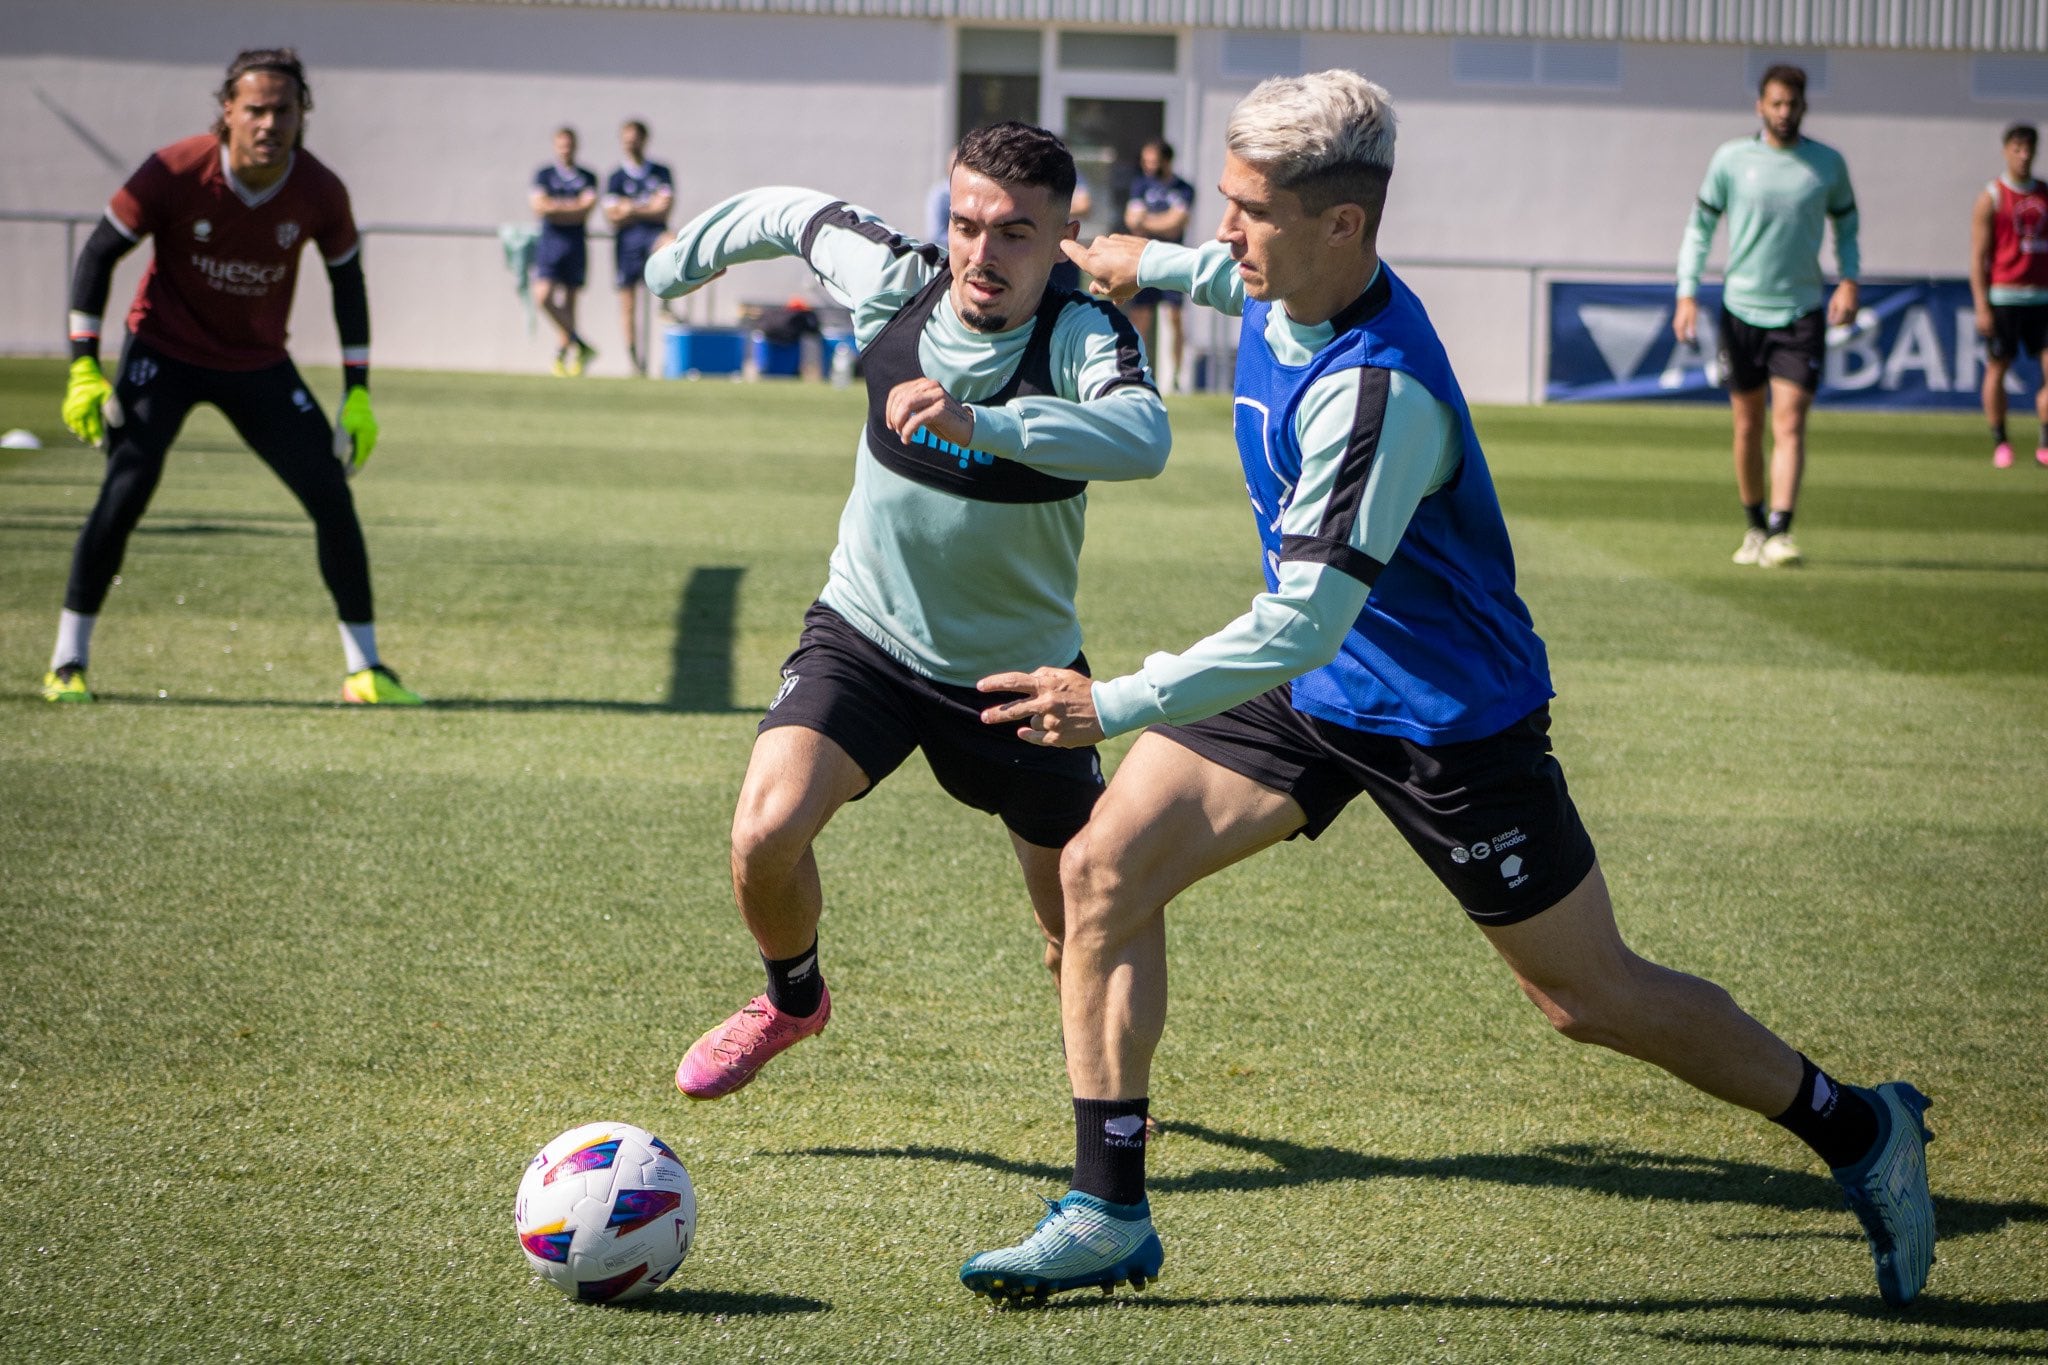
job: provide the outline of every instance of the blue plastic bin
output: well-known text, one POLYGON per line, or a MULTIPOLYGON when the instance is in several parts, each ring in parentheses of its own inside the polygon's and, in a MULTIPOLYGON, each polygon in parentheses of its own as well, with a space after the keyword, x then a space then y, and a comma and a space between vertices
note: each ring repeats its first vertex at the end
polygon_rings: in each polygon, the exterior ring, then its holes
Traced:
POLYGON ((756 331, 750 341, 755 372, 761 377, 795 377, 801 374, 802 347, 798 342, 782 343, 772 342, 763 333, 756 331))
POLYGON ((745 357, 745 336, 735 329, 682 327, 667 329, 664 334, 662 376, 669 379, 710 375, 734 375, 741 371, 745 357))

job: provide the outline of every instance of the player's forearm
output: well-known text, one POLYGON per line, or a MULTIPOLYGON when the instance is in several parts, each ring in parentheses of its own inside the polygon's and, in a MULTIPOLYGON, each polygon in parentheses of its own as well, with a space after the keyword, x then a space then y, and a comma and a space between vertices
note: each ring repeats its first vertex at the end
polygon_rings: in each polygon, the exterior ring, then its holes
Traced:
POLYGON ((1713 235, 1721 214, 1696 201, 1682 240, 1677 269, 1677 295, 1682 298, 1696 297, 1708 258, 1713 235))
POLYGON ((115 266, 119 259, 136 245, 136 240, 121 230, 111 219, 103 217, 81 251, 75 266, 71 287, 67 330, 72 358, 98 358, 103 315, 115 266))
POLYGON ((1335 658, 1369 591, 1366 585, 1324 565, 1290 562, 1282 566, 1280 591, 1260 594, 1243 616, 1179 654, 1154 653, 1137 673, 1094 684, 1093 699, 1105 735, 1120 734, 1151 723, 1185 723, 1213 715, 1325 665, 1335 658))
POLYGON ((1063 479, 1120 481, 1152 478, 1163 470, 1172 443, 1165 406, 1152 388, 1132 381, 1085 403, 1047 397, 1024 397, 996 407, 974 406, 974 447, 1063 479))
POLYGON ((366 387, 369 365, 370 328, 366 283, 358 245, 339 261, 328 263, 327 270, 343 361, 345 388, 366 387))
POLYGON ((1839 278, 1844 281, 1857 281, 1861 272, 1859 232, 1859 214, 1853 206, 1845 212, 1832 218, 1839 278))
POLYGON ((1172 243, 1154 242, 1146 245, 1138 263, 1138 284, 1183 293, 1197 303, 1229 315, 1242 315, 1244 295, 1243 284, 1227 244, 1212 241, 1192 248, 1172 243))

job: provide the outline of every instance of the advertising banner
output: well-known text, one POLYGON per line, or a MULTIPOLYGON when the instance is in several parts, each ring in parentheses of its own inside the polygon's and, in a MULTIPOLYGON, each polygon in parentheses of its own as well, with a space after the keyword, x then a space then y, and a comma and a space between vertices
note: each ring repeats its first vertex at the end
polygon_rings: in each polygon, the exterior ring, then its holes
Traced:
MULTIPOLYGON (((1698 400, 1719 397, 1721 376, 1716 356, 1721 292, 1717 285, 1701 286, 1697 345, 1679 345, 1671 331, 1674 285, 1556 280, 1550 283, 1547 401, 1698 400)), ((1977 409, 1983 374, 1984 340, 1977 335, 1970 289, 1966 280, 1866 281, 1860 291, 1858 320, 1851 326, 1830 328, 1819 404, 1879 408, 1977 409)), ((2006 383, 2016 411, 2025 416, 2041 374, 2030 356, 2015 363, 2006 383)))

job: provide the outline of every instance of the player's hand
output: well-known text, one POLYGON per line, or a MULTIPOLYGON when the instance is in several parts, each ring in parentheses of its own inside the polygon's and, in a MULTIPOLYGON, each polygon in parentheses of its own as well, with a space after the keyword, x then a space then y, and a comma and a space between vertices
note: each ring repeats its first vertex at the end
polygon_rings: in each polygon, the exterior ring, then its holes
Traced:
POLYGON ((1830 299, 1827 310, 1827 323, 1832 326, 1846 326, 1856 322, 1859 310, 1859 290, 1856 280, 1843 280, 1837 286, 1830 299))
POLYGON ((1080 748, 1100 742, 1105 737, 1092 701, 1092 679, 1071 669, 1045 667, 1029 673, 1008 672, 982 678, 976 687, 984 693, 1022 693, 1021 699, 996 704, 981 711, 982 722, 990 724, 1022 723, 1016 734, 1028 742, 1045 747, 1080 748))
POLYGON ((1693 345, 1697 337, 1697 300, 1693 297, 1681 297, 1677 299, 1671 325, 1676 339, 1682 344, 1693 345))
POLYGON ((81 442, 96 446, 102 444, 105 434, 105 410, 112 398, 112 386, 104 376, 96 359, 82 355, 72 361, 62 406, 62 417, 65 425, 81 442))
POLYGON ((971 447, 974 428, 974 417, 971 408, 951 396, 935 381, 927 377, 904 381, 891 390, 885 409, 885 423, 905 443, 912 442, 918 429, 962 447, 971 447))
POLYGON ((1061 248, 1068 258, 1092 279, 1088 289, 1093 295, 1119 302, 1127 300, 1138 292, 1138 261, 1147 243, 1147 238, 1125 234, 1113 234, 1098 237, 1085 247, 1072 240, 1061 241, 1061 248))
POLYGON ((373 454, 381 429, 373 413, 367 388, 358 386, 349 390, 344 399, 334 431, 334 453, 343 464, 345 472, 351 478, 373 454))
POLYGON ((1989 303, 1975 306, 1975 329, 1978 336, 1987 339, 1991 338, 1995 330, 1995 319, 1989 303))

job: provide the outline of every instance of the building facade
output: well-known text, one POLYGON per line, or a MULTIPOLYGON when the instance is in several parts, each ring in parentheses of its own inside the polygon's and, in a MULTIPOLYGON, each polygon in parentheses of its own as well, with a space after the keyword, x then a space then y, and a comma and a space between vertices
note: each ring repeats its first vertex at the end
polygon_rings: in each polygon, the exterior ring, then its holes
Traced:
MULTIPOLYGON (((1959 276, 1966 268, 1971 197, 1999 168, 1998 131, 2017 118, 2048 122, 2048 4, 1968 0, 1809 0, 1797 5, 1671 0, 733 0, 12 0, 0 47, 0 118, 12 132, 0 163, 0 242, 13 266, 0 280, 0 351, 59 352, 71 251, 120 180, 156 146, 207 127, 221 68, 242 47, 293 44, 307 61, 316 100, 307 143, 346 179, 363 225, 379 365, 542 371, 549 347, 516 294, 497 229, 528 221, 527 187, 560 124, 580 131, 583 162, 602 173, 616 161, 619 122, 640 117, 652 127, 651 155, 676 169, 678 221, 734 191, 761 183, 811 185, 863 204, 921 235, 925 198, 958 131, 990 116, 1032 118, 1068 137, 1096 194, 1089 229, 1108 226, 1138 142, 1163 135, 1180 150, 1179 171, 1204 192, 1218 179, 1224 123, 1234 102, 1264 75, 1345 65, 1388 86, 1401 110, 1399 160, 1381 248, 1429 302, 1476 400, 1522 402, 1537 395, 1543 286, 1558 275, 1656 279, 1671 274, 1685 217, 1714 146, 1753 131, 1756 77, 1771 61, 1793 60, 1810 71, 1808 132, 1845 152, 1859 192, 1866 276, 1959 276)), ((686 309, 694 321, 728 321, 742 303, 801 291, 805 272, 784 262, 736 271, 686 309)), ((582 315, 602 355, 595 373, 622 373, 608 244, 598 242, 582 315)), ((305 271, 294 324, 296 353, 314 364, 337 358, 322 274, 305 271)), ((1190 341, 1221 359, 1231 329, 1196 323, 1190 341)), ((109 312, 125 308, 145 252, 125 262, 109 312)), ((1206 192, 1196 202, 1197 231, 1212 228, 1221 206, 1206 192)))

